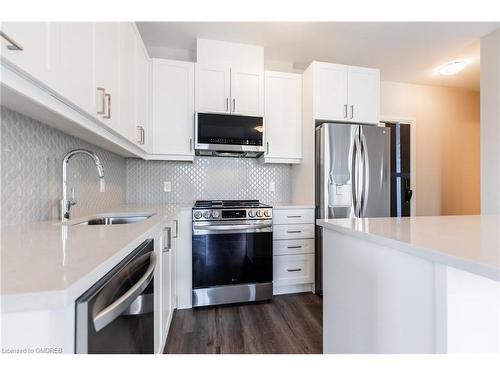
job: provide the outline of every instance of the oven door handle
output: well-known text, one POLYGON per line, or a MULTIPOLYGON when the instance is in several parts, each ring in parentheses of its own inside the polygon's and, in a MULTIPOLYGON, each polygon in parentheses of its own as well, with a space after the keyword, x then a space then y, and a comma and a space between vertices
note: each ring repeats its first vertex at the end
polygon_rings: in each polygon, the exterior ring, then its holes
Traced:
POLYGON ((194 225, 193 227, 194 231, 199 230, 207 232, 217 232, 234 231, 238 231, 245 230, 243 231, 253 230, 257 230, 269 228, 273 228, 271 223, 267 223, 265 224, 245 224, 223 225, 194 225))
POLYGON ((94 314, 93 321, 96 332, 98 332, 109 324, 126 310, 129 306, 147 287, 153 277, 157 261, 155 253, 151 252, 149 257, 150 261, 149 265, 145 272, 141 277, 131 288, 115 301, 111 304, 103 309, 99 312, 94 314))

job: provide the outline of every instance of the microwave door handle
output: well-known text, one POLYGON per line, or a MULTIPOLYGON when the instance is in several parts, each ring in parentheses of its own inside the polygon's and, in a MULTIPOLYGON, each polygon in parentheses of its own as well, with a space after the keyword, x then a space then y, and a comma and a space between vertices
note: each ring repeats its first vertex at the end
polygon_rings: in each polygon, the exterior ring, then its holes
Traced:
POLYGON ((126 292, 109 306, 94 314, 93 321, 96 333, 104 328, 124 312, 129 306, 146 288, 150 282, 153 276, 157 262, 156 256, 154 252, 151 252, 149 257, 150 261, 149 265, 145 272, 137 282, 126 292))

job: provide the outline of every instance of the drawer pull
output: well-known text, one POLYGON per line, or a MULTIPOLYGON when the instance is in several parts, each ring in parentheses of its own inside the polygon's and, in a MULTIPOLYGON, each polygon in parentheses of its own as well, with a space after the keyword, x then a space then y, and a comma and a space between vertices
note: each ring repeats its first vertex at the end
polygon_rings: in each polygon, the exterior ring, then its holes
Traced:
POLYGON ((287 215, 287 218, 300 218, 303 216, 301 215, 287 215))
POLYGON ((286 232, 290 234, 295 233, 300 233, 303 231, 299 230, 289 230, 286 232))
POLYGON ((286 248, 291 249, 298 249, 303 247, 300 245, 296 245, 298 246, 289 246, 286 248))
POLYGON ((287 269, 288 272, 298 272, 303 270, 301 268, 297 268, 295 269, 287 269))

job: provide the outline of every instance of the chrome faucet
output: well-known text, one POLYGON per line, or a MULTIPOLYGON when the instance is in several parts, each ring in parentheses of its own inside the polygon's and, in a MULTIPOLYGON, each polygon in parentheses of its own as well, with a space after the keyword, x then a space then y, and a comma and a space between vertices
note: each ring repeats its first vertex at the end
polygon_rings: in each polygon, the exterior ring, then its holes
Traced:
POLYGON ((90 151, 82 149, 78 149, 70 151, 66 154, 62 161, 62 199, 60 202, 60 217, 61 221, 67 221, 70 217, 70 211, 71 207, 77 203, 74 197, 74 189, 72 189, 72 195, 70 199, 68 199, 67 194, 67 166, 69 159, 75 155, 80 154, 84 154, 92 158, 97 167, 99 178, 100 184, 100 188, 101 192, 104 192, 104 169, 101 162, 96 154, 90 151))

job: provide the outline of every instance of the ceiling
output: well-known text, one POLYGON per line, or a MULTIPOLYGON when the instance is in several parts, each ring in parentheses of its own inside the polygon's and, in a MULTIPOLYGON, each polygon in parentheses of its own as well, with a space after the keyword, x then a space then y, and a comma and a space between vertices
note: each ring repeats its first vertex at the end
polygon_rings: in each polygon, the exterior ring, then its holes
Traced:
POLYGON ((155 47, 169 49, 186 58, 195 56, 196 37, 259 45, 265 46, 265 61, 272 61, 293 63, 293 68, 297 70, 305 69, 313 60, 380 68, 383 80, 454 87, 479 90, 479 38, 500 27, 500 22, 233 22, 137 22, 138 28, 146 45, 153 51, 155 47), (454 59, 467 59, 471 62, 463 71, 453 76, 442 76, 435 73, 435 68, 454 59))

